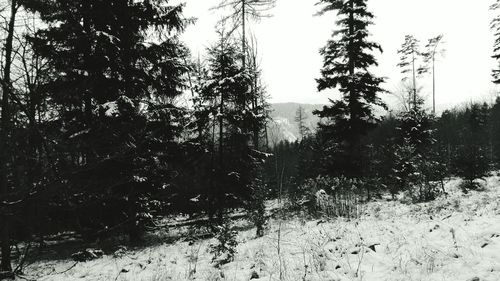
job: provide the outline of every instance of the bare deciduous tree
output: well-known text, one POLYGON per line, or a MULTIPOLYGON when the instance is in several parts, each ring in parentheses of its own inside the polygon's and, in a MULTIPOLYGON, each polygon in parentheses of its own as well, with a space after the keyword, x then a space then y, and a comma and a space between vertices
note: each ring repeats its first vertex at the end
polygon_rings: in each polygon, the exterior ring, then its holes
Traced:
POLYGON ((275 6, 276 0, 224 0, 217 6, 213 9, 223 9, 221 10, 229 9, 230 13, 226 16, 222 18, 221 22, 231 22, 232 28, 230 34, 240 27, 241 29, 241 41, 243 57, 242 56, 243 68, 246 66, 247 42, 246 36, 247 22, 248 19, 260 20, 261 18, 270 17, 269 10, 275 6))

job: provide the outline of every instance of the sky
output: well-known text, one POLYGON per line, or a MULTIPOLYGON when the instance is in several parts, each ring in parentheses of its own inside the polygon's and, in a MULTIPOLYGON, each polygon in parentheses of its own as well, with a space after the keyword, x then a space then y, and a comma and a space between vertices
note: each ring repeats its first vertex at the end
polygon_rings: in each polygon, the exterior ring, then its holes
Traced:
MULTIPOLYGON (((436 62, 436 102, 438 110, 472 101, 492 101, 496 96, 496 88, 492 82, 491 71, 497 64, 491 57, 494 39, 489 27, 490 21, 493 15, 489 10, 490 0, 467 1, 463 0, 368 0, 369 9, 375 14, 374 24, 370 28, 372 39, 382 45, 384 52, 376 55, 380 65, 372 70, 375 74, 388 78, 383 87, 389 91, 396 92, 400 87, 402 76, 398 67, 399 57, 397 51, 400 47, 406 34, 412 34, 420 40, 423 47, 428 39, 440 34, 444 35, 445 55, 436 62)), ((251 22, 250 28, 258 42, 264 81, 272 102, 327 103, 328 99, 338 97, 334 90, 318 93, 315 80, 319 75, 323 60, 318 51, 323 47, 335 28, 336 14, 330 13, 320 16, 314 16, 319 8, 314 0, 277 0, 276 7, 271 11, 273 17, 265 18, 258 22, 251 22)), ((188 27, 182 38, 191 49, 194 55, 203 56, 207 48, 216 40, 215 27, 217 20, 223 16, 224 11, 209 10, 218 4, 221 0, 191 0, 186 3, 185 15, 197 18, 197 23, 188 27)), ((419 78, 418 83, 422 87, 422 95, 429 100, 432 92, 431 75, 419 78)), ((390 94, 384 94, 383 98, 390 104, 397 100, 390 94)))

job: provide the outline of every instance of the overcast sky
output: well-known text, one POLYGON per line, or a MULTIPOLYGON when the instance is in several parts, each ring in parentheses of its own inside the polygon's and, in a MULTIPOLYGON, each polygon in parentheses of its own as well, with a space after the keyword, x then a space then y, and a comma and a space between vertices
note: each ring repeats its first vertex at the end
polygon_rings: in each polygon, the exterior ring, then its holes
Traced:
MULTIPOLYGON (((489 7, 491 1, 487 0, 468 1, 464 0, 368 0, 369 7, 376 17, 371 28, 372 39, 381 44, 384 50, 383 54, 377 55, 380 65, 373 72, 389 78, 384 88, 393 92, 398 86, 402 77, 397 65, 399 58, 397 51, 404 39, 405 34, 413 34, 425 45, 426 39, 444 33, 446 55, 437 62, 437 104, 441 108, 470 101, 489 101, 493 99, 495 86, 491 83, 491 70, 496 64, 492 57, 493 37, 488 25, 492 16, 489 7)), ((260 51, 264 80, 267 85, 272 102, 324 103, 329 98, 334 98, 335 94, 331 92, 317 93, 315 78, 318 78, 322 63, 322 59, 318 52, 335 28, 336 15, 332 13, 319 17, 314 15, 318 9, 314 0, 277 0, 277 5, 272 11, 273 16, 251 25, 252 32, 257 36, 260 51)), ((197 24, 189 27, 183 38, 195 55, 204 53, 206 48, 216 39, 214 28, 217 21, 222 15, 222 11, 209 11, 221 0, 187 0, 186 15, 198 18, 197 24)), ((424 85, 423 96, 431 94, 431 76, 420 78, 420 84, 424 85)))

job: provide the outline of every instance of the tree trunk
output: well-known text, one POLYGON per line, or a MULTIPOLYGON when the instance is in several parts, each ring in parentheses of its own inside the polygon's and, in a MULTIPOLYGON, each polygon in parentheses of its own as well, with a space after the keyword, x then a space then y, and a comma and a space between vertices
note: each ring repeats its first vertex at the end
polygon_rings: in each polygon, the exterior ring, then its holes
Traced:
MULTIPOLYGON (((16 0, 12 0, 11 5, 11 13, 8 28, 8 33, 5 44, 5 63, 3 71, 4 73, 4 78, 2 82, 2 90, 3 94, 2 99, 1 129, 0 152, 0 196, 8 193, 7 171, 8 167, 7 163, 10 159, 9 152, 9 148, 10 122, 11 118, 10 114, 10 102, 9 100, 12 89, 11 74, 13 47, 13 43, 15 24, 15 19, 18 9, 16 0)), ((12 272, 11 259, 10 236, 10 219, 9 215, 5 213, 1 215, 1 243, 0 247, 2 260, 0 266, 1 271, 12 272)))
MULTIPOLYGON (((359 102, 359 98, 353 83, 351 82, 349 86, 349 104, 348 104, 350 116, 349 123, 350 121, 350 130, 348 138, 348 152, 350 165, 348 173, 352 175, 358 174, 358 169, 359 163, 357 163, 359 159, 356 151, 356 147, 359 140, 358 139, 357 134, 359 134, 359 118, 358 114, 359 102)), ((356 63, 355 58, 353 53, 354 37, 355 30, 354 25, 354 10, 355 6, 353 0, 350 0, 349 25, 349 36, 348 59, 349 75, 352 81, 355 76, 356 63)))
MULTIPOLYGON (((242 66, 243 70, 246 70, 246 20, 246 0, 242 0, 242 66)), ((246 94, 247 93, 243 94, 242 111, 246 110, 247 101, 246 96, 246 94)))
MULTIPOLYGON (((257 72, 257 68, 256 59, 254 59, 254 65, 255 69, 254 69, 253 86, 252 108, 254 113, 254 116, 258 116, 258 99, 257 94, 258 96, 258 91, 257 80, 258 78, 256 74, 257 72)), ((256 123, 254 119, 253 140, 254 144, 254 148, 259 151, 259 138, 261 127, 260 128, 260 123, 256 123)))
POLYGON ((246 0, 242 0, 242 12, 241 10, 242 16, 242 63, 243 69, 246 69, 246 0))
POLYGON ((413 52, 412 64, 413 70, 413 105, 415 111, 417 107, 417 89, 416 80, 415 63, 415 52, 413 52))

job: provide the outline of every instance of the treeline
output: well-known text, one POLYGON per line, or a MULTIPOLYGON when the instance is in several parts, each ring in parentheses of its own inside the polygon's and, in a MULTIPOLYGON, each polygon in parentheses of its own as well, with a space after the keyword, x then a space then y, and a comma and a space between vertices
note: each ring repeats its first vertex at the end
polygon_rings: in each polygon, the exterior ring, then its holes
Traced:
MULTIPOLYGON (((316 133, 305 135, 299 143, 282 143, 275 148, 276 171, 287 172, 285 185, 292 205, 300 206, 323 197, 341 204, 354 203, 358 200, 368 200, 387 191, 394 197, 402 192, 410 202, 428 201, 445 192, 444 179, 451 176, 459 176, 466 180, 461 186, 465 192, 479 187, 479 180, 498 165, 498 101, 494 106, 475 104, 444 112, 441 117, 435 116, 435 98, 431 112, 424 107, 425 102, 420 94, 423 89, 419 84, 426 74, 432 75, 432 94, 436 95, 434 84, 437 78, 435 66, 443 52, 444 36, 440 35, 430 38, 422 51, 419 40, 415 36, 407 35, 397 53, 400 57, 399 66, 403 77, 404 89, 399 95, 405 107, 400 112, 386 116, 378 114, 388 108, 381 98, 386 91, 383 87, 385 80, 369 70, 377 65, 376 53, 382 51, 381 46, 370 39, 368 30, 374 16, 368 9, 366 0, 322 0, 319 15, 331 12, 337 13, 337 28, 320 53, 323 57, 321 76, 317 79, 318 91, 333 90, 339 91, 342 96, 315 112, 321 119, 316 133)), ((499 36, 498 16, 492 22, 495 37, 499 36)), ((300 107, 297 116, 297 127, 302 127, 300 107)), ((499 58, 499 39, 495 45, 495 59, 499 58)), ((493 70, 494 82, 498 83, 498 70, 493 70)), ((496 12, 500 6, 498 0, 491 8, 496 12)), ((350 206, 345 214, 350 216, 350 206)))
POLYGON ((263 146, 268 113, 265 88, 261 82, 257 42, 244 35, 249 29, 248 17, 255 18, 273 6, 273 1, 223 1, 219 7, 222 12, 232 12, 217 25, 218 40, 208 48, 206 56, 194 58, 179 37, 194 20, 183 16, 184 4, 172 4, 168 1, 81 0, 77 1, 14 0, 4 3, 3 15, 8 20, 3 37, 0 163, 0 182, 1 272, 12 272, 11 249, 18 242, 42 241, 45 236, 72 231, 88 241, 126 233, 132 243, 138 242, 146 229, 155 226, 155 219, 172 214, 203 214, 209 217, 213 232, 227 229, 227 212, 233 208, 246 208, 257 228, 257 235, 263 235, 264 213, 260 167, 267 156, 263 146))
MULTIPOLYGON (((500 97, 494 104, 478 103, 471 103, 445 111, 438 117, 428 113, 420 107, 411 110, 385 116, 378 126, 362 137, 361 170, 357 177, 356 191, 362 200, 369 200, 389 191, 393 196, 404 192, 412 202, 421 202, 435 199, 439 194, 446 193, 443 182, 449 177, 460 177, 464 180, 461 186, 464 192, 479 188, 482 180, 491 171, 500 168, 500 97)), ((306 135, 303 139, 295 142, 282 141, 274 149, 272 158, 279 167, 268 166, 269 174, 277 169, 284 172, 284 192, 293 202, 312 194, 325 185, 321 182, 326 182, 326 188, 335 187, 335 180, 345 176, 343 161, 325 151, 325 141, 319 133, 306 135), (311 180, 317 188, 311 189, 311 180)))

